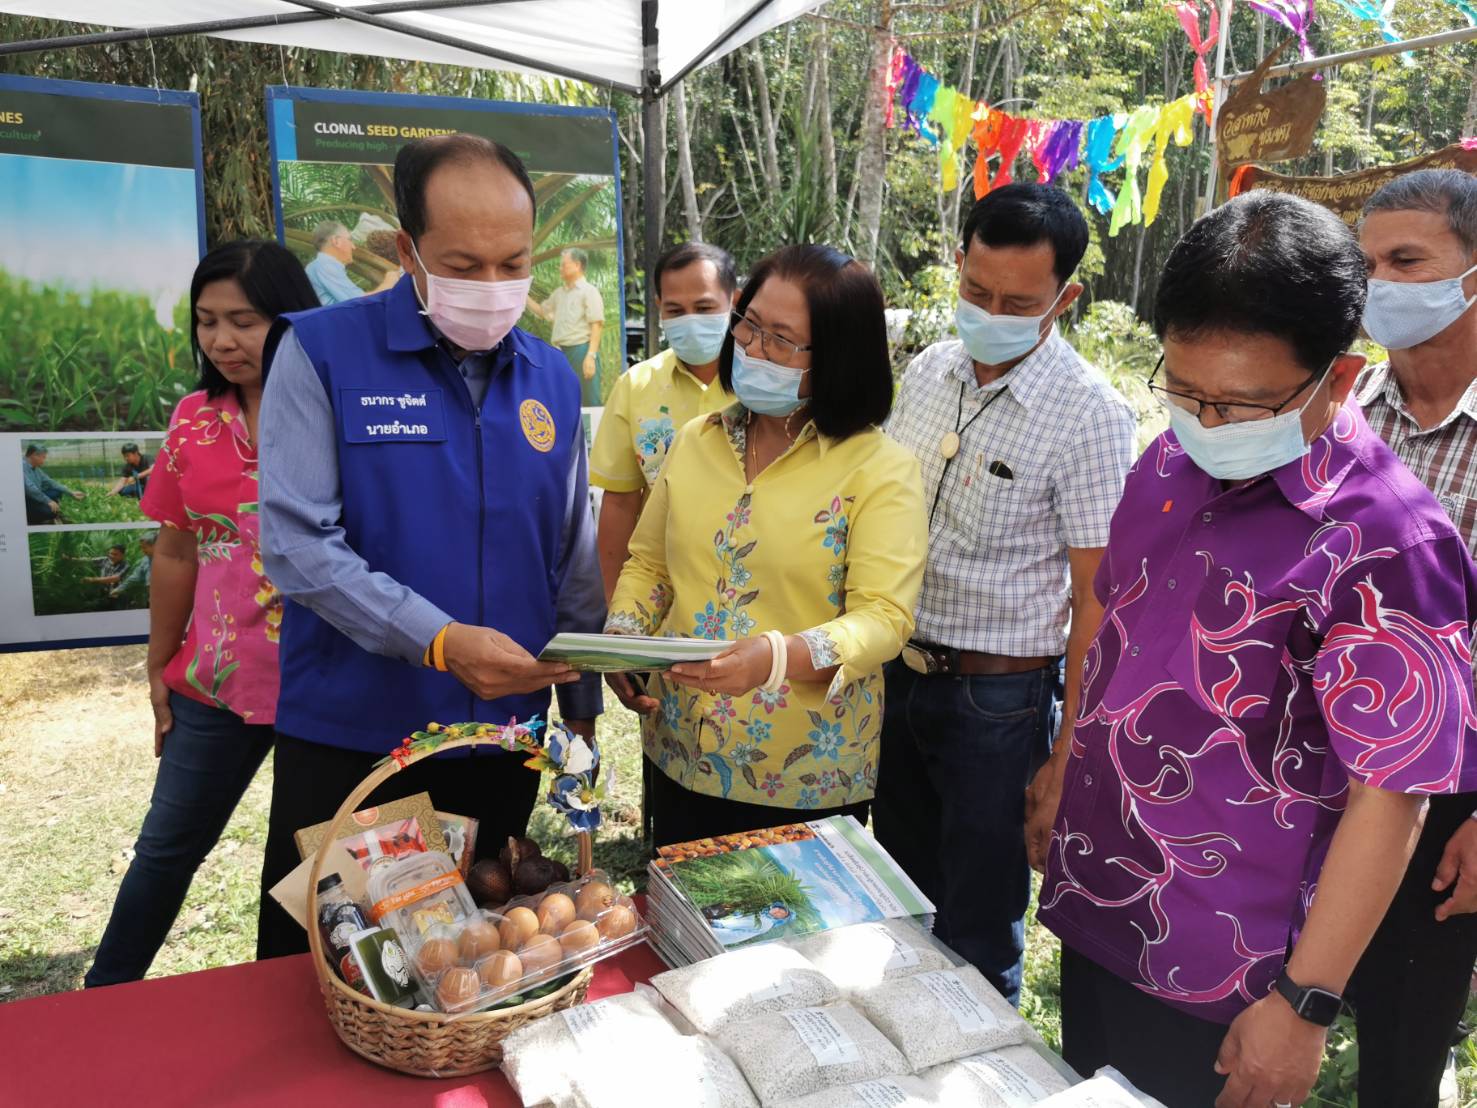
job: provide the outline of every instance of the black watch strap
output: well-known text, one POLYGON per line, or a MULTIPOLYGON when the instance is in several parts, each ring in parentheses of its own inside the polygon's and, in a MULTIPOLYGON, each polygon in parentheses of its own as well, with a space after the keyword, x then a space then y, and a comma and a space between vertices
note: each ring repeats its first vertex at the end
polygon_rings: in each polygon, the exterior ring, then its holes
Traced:
POLYGON ((1304 987, 1296 984, 1284 970, 1278 977, 1275 986, 1278 993, 1285 999, 1300 1018, 1320 1026, 1327 1027, 1333 1023, 1341 1011, 1343 1001, 1339 994, 1316 987, 1304 987))

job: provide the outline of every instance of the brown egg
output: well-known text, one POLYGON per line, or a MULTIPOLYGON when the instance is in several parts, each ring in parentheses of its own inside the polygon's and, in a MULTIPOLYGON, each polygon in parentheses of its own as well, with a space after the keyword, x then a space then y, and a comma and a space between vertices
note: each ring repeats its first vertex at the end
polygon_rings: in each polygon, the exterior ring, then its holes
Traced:
POLYGON ((616 904, 601 914, 595 922, 595 926, 602 938, 608 941, 615 940, 631 933, 638 926, 638 918, 632 908, 622 904, 616 904))
POLYGON ((577 915, 574 902, 565 893, 550 893, 538 904, 537 917, 540 932, 550 935, 557 935, 569 924, 575 920, 577 915))
POLYGON ((474 970, 464 967, 453 967, 445 972, 437 987, 436 993, 438 1003, 443 1010, 450 1010, 464 1005, 475 999, 482 990, 478 975, 474 970))
POLYGON ((429 979, 455 965, 457 958, 456 946, 451 938, 438 935, 425 939, 415 955, 416 964, 422 975, 429 979))
POLYGON ((602 939, 594 923, 586 920, 577 920, 567 926, 560 932, 558 940, 564 959, 573 959, 583 955, 597 946, 602 939))
POLYGON ((582 920, 593 921, 604 911, 612 906, 616 901, 616 894, 614 889, 604 881, 592 880, 579 890, 575 903, 578 917, 582 920))
POLYGON ((519 906, 507 910, 504 915, 504 920, 499 929, 501 947, 505 949, 516 950, 530 937, 539 932, 540 921, 537 915, 527 907, 519 906))
POLYGON ((498 950, 501 945, 497 924, 486 918, 475 917, 466 923, 458 938, 458 953, 461 961, 466 964, 470 964, 498 950))
POLYGON ((506 950, 499 950, 481 961, 477 966, 478 976, 486 987, 500 991, 517 983, 524 974, 522 962, 516 954, 506 950))
POLYGON ((543 973, 557 965, 563 956, 559 941, 549 934, 535 934, 524 943, 517 953, 522 964, 525 976, 543 973))

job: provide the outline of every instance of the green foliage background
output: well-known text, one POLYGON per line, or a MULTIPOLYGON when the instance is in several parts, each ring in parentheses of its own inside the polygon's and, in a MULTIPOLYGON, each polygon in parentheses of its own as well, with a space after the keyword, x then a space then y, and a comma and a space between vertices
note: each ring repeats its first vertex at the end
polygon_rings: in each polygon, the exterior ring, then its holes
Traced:
POLYGON ((100 576, 92 559, 105 557, 113 544, 124 544, 130 566, 144 556, 138 546, 139 536, 149 533, 149 528, 127 530, 71 531, 36 529, 28 535, 34 615, 40 616, 148 608, 147 597, 113 600, 104 586, 84 583, 84 578, 100 576))

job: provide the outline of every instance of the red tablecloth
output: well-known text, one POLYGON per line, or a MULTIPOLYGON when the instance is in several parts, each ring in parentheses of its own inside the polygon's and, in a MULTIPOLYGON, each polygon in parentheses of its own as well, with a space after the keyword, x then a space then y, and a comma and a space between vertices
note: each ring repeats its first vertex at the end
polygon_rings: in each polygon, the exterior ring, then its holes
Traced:
MULTIPOLYGON (((5 1059, 0 1084, 0 1105, 191 1107, 209 1105, 373 1106, 412 1105, 434 1108, 516 1108, 519 1102, 497 1071, 439 1081, 402 1075, 365 1061, 342 1045, 329 1024, 307 954, 0 1005, 0 1055, 5 1059)), ((643 943, 597 965, 589 999, 625 992, 665 968, 648 946, 643 943)))

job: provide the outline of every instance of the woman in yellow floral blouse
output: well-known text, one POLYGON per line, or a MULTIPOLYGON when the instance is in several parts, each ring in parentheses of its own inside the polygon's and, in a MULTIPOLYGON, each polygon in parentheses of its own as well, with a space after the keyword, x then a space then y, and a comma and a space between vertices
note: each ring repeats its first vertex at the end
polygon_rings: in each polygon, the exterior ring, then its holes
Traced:
POLYGON ((830 247, 807 245, 784 248, 758 264, 736 307, 718 369, 723 384, 740 402, 687 424, 678 435, 643 512, 611 604, 607 631, 731 640, 734 646, 710 663, 676 666, 639 697, 625 676, 611 679, 621 699, 647 712, 643 733, 646 757, 656 764, 649 801, 656 842, 663 844, 844 812, 864 818, 877 781, 884 663, 897 655, 911 630, 926 554, 926 523, 919 469, 913 456, 878 430, 891 407, 892 387, 880 286, 866 267, 830 247))

